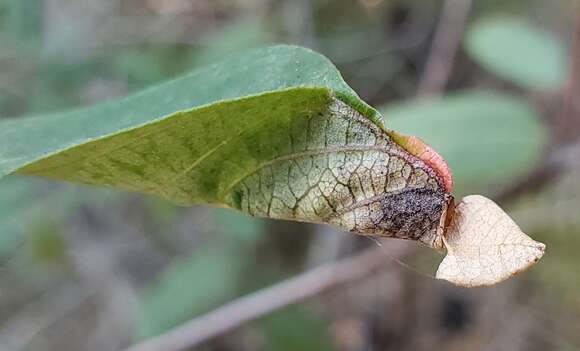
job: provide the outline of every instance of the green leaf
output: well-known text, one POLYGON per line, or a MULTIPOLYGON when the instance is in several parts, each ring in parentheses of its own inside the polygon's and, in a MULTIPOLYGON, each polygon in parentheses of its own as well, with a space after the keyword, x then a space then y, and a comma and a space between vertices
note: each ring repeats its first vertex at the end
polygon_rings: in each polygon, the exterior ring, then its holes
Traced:
POLYGON ((336 69, 326 58, 306 49, 286 45, 248 52, 196 71, 184 77, 155 87, 125 99, 71 112, 4 122, 0 126, 0 176, 15 173, 110 187, 157 195, 182 205, 203 204, 234 208, 255 216, 334 224, 346 230, 366 234, 414 238, 433 246, 440 218, 447 203, 447 193, 451 191, 449 173, 444 163, 431 149, 414 138, 400 135, 383 127, 378 113, 366 104, 347 86, 336 69), (408 218, 404 225, 399 218, 408 218))
POLYGON ((567 73, 567 67, 566 56, 562 44, 549 33, 534 27, 529 23, 515 18, 500 17, 482 20, 473 25, 466 36, 466 48, 471 57, 485 68, 503 78, 529 89, 547 90, 556 89, 563 83, 567 73))
POLYGON ((413 101, 386 106, 382 110, 389 121, 389 126, 406 133, 417 135, 436 149, 448 162, 454 174, 456 195, 472 193, 490 193, 492 185, 501 185, 529 171, 541 157, 546 143, 546 131, 543 127, 535 110, 526 100, 512 95, 478 91, 458 93, 438 100, 432 99, 413 101))
MULTIPOLYGON (((281 130, 306 113, 326 108, 333 93, 348 101, 366 115, 373 117, 376 113, 357 97, 344 82, 334 67, 324 57, 303 48, 280 46, 252 52, 194 72, 187 76, 150 89, 126 99, 66 113, 35 117, 4 122, 0 126, 0 177, 14 172, 93 184, 114 186, 164 196, 173 200, 186 203, 217 200, 210 183, 182 191, 186 185, 167 182, 182 172, 190 170, 217 151, 230 157, 235 155, 237 165, 220 164, 233 174, 233 169, 243 169, 248 160, 250 150, 239 150, 239 144, 232 149, 230 140, 238 139, 258 128, 266 129, 263 144, 274 142, 281 130)), ((224 177, 229 178, 228 172, 222 172, 224 177)), ((221 162, 212 160, 215 165, 221 162)))
POLYGON ((201 247, 191 256, 172 264, 168 270, 162 273, 158 281, 147 289, 140 300, 140 312, 137 323, 137 336, 144 338, 158 334, 188 320, 196 315, 206 312, 233 297, 236 291, 241 259, 239 253, 206 245, 201 247))

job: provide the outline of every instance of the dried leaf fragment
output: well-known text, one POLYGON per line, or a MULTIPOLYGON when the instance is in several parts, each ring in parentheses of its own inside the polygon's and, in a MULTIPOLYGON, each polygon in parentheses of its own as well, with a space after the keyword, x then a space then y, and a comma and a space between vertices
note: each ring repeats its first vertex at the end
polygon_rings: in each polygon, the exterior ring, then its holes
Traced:
POLYGON ((493 285, 509 278, 538 262, 545 252, 545 245, 535 241, 525 234, 509 216, 497 205, 491 200, 479 195, 471 195, 462 199, 461 203, 456 207, 454 215, 443 240, 447 250, 447 255, 441 263, 436 274, 436 278, 447 280, 459 286, 470 287, 493 285))

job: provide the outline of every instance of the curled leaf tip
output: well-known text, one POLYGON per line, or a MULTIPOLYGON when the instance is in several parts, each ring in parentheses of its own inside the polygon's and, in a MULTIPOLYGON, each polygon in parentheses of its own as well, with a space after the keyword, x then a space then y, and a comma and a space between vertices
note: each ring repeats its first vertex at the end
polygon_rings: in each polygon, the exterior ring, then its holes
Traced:
POLYGON ((391 130, 388 133, 391 138, 408 152, 423 161, 433 169, 441 179, 443 187, 447 193, 451 193, 453 190, 453 179, 451 171, 445 159, 430 146, 417 137, 400 134, 391 130))

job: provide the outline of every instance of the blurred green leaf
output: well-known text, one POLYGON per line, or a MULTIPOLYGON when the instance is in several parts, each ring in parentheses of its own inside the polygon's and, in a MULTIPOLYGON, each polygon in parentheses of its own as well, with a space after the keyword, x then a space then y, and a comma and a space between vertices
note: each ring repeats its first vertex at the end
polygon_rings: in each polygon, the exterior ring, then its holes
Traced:
MULTIPOLYGON (((166 228, 177 222, 181 213, 180 208, 168 202, 155 198, 151 197, 147 197, 143 199, 143 203, 155 222, 163 228, 166 228)), ((167 234, 173 234, 172 232, 167 234)))
POLYGON ((503 17, 497 17, 481 20, 471 27, 467 34, 465 43, 467 51, 471 56, 475 60, 485 68, 503 78, 529 89, 548 90, 558 88, 563 82, 567 73, 567 64, 563 47, 559 41, 549 33, 535 27, 531 24, 519 19, 503 17))
POLYGON ((107 48, 98 58, 111 73, 115 77, 126 80, 130 92, 149 86, 162 80, 177 76, 187 70, 191 69, 192 63, 192 58, 197 52, 193 46, 181 43, 165 44, 150 44, 145 44, 114 46, 107 48))
POLYGON ((249 245, 255 243, 260 238, 265 231, 265 224, 263 219, 249 217, 240 213, 224 209, 216 209, 213 211, 216 230, 228 237, 233 239, 237 239, 238 242, 249 245))
POLYGON ((166 71, 167 65, 159 64, 164 61, 162 55, 165 51, 156 52, 151 50, 144 50, 136 48, 127 48, 119 53, 112 61, 113 70, 119 74, 125 76, 130 85, 141 88, 149 84, 155 83, 168 77, 168 72, 166 71))
POLYGON ((10 177, 0 181, 0 259, 7 257, 24 241, 24 217, 22 214, 26 208, 36 197, 35 187, 33 183, 25 179, 10 177))
POLYGON ((5 19, 5 23, 0 23, 0 26, 13 38, 24 41, 37 39, 41 33, 42 21, 42 11, 43 9, 41 0, 4 0, 4 6, 6 10, 5 19))
POLYGON ((216 32, 212 32, 201 40, 202 49, 195 57, 195 64, 200 65, 222 60, 226 57, 237 52, 266 45, 274 42, 273 38, 265 24, 265 22, 259 18, 249 17, 230 24, 221 30, 216 32))
POLYGON ((328 323, 318 316, 312 310, 307 309, 302 306, 294 306, 273 314, 265 318, 261 321, 262 329, 265 333, 268 341, 268 350, 285 351, 329 351, 335 349, 330 338, 328 327, 328 323))
POLYGON ((456 194, 477 193, 490 193, 490 186, 503 184, 529 171, 541 157, 546 141, 546 133, 533 107, 524 99, 511 95, 488 92, 461 92, 441 99, 417 100, 389 105, 382 109, 389 127, 405 133, 416 135, 432 146, 447 160, 454 176, 456 194))
POLYGON ((9 177, 0 181, 0 221, 10 218, 14 213, 18 211, 34 197, 34 186, 28 180, 15 177, 9 177))
POLYGON ((371 119, 377 120, 377 112, 361 100, 343 80, 336 68, 324 57, 307 49, 289 46, 278 46, 251 51, 231 58, 127 98, 72 112, 3 121, 0 127, 0 177, 14 172, 96 185, 101 185, 157 195, 181 204, 204 203, 221 204, 239 207, 228 187, 259 164, 277 157, 289 144, 289 128, 303 128, 311 116, 328 108, 334 94, 371 119))
POLYGON ((184 322, 197 315, 205 312, 232 298, 235 294, 238 281, 238 275, 242 258, 238 252, 206 245, 195 251, 190 257, 174 262, 167 271, 163 272, 157 282, 146 290, 140 302, 140 313, 137 323, 137 335, 141 338, 149 337, 163 332, 184 322))
POLYGON ((6 260, 10 258, 14 251, 18 249, 23 243, 24 238, 21 230, 16 223, 12 222, 0 222, 0 265, 6 260))
POLYGON ((68 218, 79 208, 83 206, 91 206, 91 208, 110 208, 123 197, 118 192, 61 184, 57 186, 47 181, 21 177, 6 177, 0 181, 0 260, 6 257, 10 257, 26 240, 31 239, 29 253, 38 258, 56 261, 64 256, 65 244, 60 232, 59 224, 64 218, 68 218))
POLYGON ((51 221, 45 221, 40 221, 33 226, 32 227, 33 231, 29 238, 30 239, 28 243, 30 250, 31 257, 43 264, 55 264, 62 263, 65 257, 66 247, 66 243, 62 235, 61 230, 57 224, 51 221))

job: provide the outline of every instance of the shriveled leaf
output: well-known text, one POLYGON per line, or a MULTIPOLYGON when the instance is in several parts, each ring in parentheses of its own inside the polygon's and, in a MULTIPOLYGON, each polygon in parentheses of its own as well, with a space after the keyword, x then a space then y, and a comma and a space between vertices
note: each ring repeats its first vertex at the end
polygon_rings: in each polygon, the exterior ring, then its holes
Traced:
POLYGON ((497 205, 491 200, 479 195, 472 195, 464 198, 456 208, 454 214, 443 241, 447 250, 447 255, 441 263, 436 274, 437 278, 447 280, 457 285, 469 287, 492 285, 507 279, 525 270, 537 262, 543 255, 545 251, 545 245, 535 241, 522 232, 515 222, 497 205))
POLYGON ((539 29, 531 24, 516 18, 501 17, 479 20, 468 32, 466 39, 466 50, 480 65, 503 78, 530 89, 550 90, 559 87, 563 82, 567 72, 567 64, 562 43, 549 33, 539 29))

